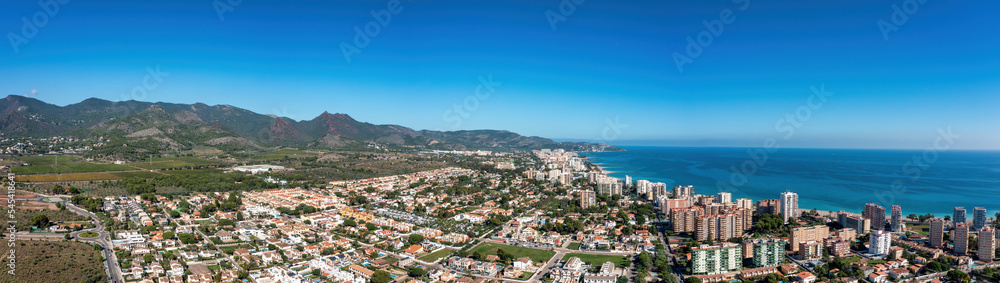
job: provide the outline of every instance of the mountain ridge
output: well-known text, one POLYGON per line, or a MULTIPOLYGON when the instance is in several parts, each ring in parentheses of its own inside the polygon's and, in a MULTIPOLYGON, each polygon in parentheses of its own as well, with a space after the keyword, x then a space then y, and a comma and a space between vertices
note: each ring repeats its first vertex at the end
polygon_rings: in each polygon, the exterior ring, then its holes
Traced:
POLYGON ((15 95, 9 95, 0 101, 0 129, 3 137, 46 137, 66 135, 81 137, 99 137, 108 139, 108 143, 125 147, 136 143, 145 145, 141 153, 149 154, 166 150, 179 150, 201 145, 216 147, 224 150, 257 149, 265 147, 300 146, 323 148, 354 148, 376 145, 396 147, 454 150, 477 149, 521 149, 560 148, 573 151, 617 151, 621 148, 596 143, 558 142, 538 136, 524 136, 505 130, 478 130, 444 131, 420 130, 393 124, 374 124, 356 120, 348 114, 324 112, 312 119, 298 121, 285 117, 258 113, 231 105, 207 105, 203 103, 185 104, 160 102, 124 101, 115 102, 96 98, 89 98, 74 104, 58 106, 33 98, 15 95))

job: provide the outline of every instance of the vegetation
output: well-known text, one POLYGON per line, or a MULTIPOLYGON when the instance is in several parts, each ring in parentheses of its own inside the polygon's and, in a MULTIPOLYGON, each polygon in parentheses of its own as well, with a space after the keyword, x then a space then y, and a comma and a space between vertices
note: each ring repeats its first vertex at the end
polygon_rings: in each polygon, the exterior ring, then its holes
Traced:
MULTIPOLYGON (((19 240, 14 248, 17 254, 16 276, 4 276, 0 281, 7 282, 32 282, 105 282, 107 278, 101 265, 102 261, 98 246, 93 246, 85 243, 71 242, 37 241, 19 240)), ((5 263, 0 269, 3 274, 8 274, 9 268, 5 263)))
POLYGON ((578 257, 582 261, 592 266, 601 266, 605 262, 613 262, 615 266, 620 268, 628 266, 627 264, 631 261, 628 256, 606 255, 585 254, 581 253, 567 253, 561 260, 567 260, 572 257, 578 257))
POLYGON ((441 258, 446 257, 454 253, 454 251, 447 249, 442 249, 435 252, 431 253, 419 258, 421 260, 427 262, 433 262, 441 258))
POLYGON ((473 254, 478 253, 485 255, 498 255, 498 250, 503 249, 505 253, 509 255, 513 258, 527 257, 531 258, 534 262, 545 262, 555 255, 555 251, 550 251, 505 245, 490 243, 484 243, 470 250, 473 254))

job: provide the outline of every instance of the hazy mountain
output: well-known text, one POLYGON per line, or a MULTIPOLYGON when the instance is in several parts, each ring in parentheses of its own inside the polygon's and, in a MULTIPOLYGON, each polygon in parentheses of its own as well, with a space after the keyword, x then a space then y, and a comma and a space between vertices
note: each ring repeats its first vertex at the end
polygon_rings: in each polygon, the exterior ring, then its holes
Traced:
POLYGON ((195 146, 209 146, 225 150, 248 149, 278 146, 304 146, 322 148, 358 147, 373 143, 389 146, 435 149, 520 149, 561 148, 577 151, 612 151, 621 149, 601 144, 585 143, 559 143, 542 137, 525 137, 509 131, 491 130, 457 131, 448 132, 423 130, 417 131, 400 125, 378 125, 358 121, 346 114, 325 112, 313 119, 301 121, 261 114, 229 105, 156 103, 133 101, 114 102, 93 98, 62 107, 27 97, 11 95, 0 101, 0 129, 5 137, 43 137, 61 135, 84 137, 103 137, 109 141, 108 146, 134 147, 132 154, 186 149, 195 146))

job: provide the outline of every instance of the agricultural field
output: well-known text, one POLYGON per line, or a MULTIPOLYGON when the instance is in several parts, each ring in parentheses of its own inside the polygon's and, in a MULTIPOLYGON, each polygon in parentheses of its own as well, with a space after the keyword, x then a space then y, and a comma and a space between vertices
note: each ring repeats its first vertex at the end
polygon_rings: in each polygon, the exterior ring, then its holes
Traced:
POLYGON ((135 177, 144 178, 151 178, 165 175, 163 174, 154 172, 144 171, 131 171, 129 172, 121 172, 111 173, 111 174, 121 178, 135 177))
POLYGON ((627 256, 609 255, 600 255, 577 253, 567 253, 561 260, 567 260, 572 257, 578 257, 582 261, 592 266, 600 266, 606 262, 613 262, 616 267, 624 267, 626 263, 631 260, 627 256))
POLYGON ((224 166, 229 164, 228 162, 217 160, 212 160, 191 156, 181 156, 179 157, 174 157, 152 158, 140 162, 128 163, 132 166, 150 170, 158 169, 179 168, 186 168, 200 166, 224 166))
POLYGON ((60 182, 83 181, 117 180, 121 178, 115 174, 109 173, 99 172, 97 173, 84 173, 62 174, 27 175, 20 175, 16 176, 16 180, 22 182, 60 182))
POLYGON ((546 262, 557 253, 551 251, 504 245, 492 243, 484 243, 470 250, 471 253, 480 252, 486 255, 496 255, 498 250, 502 248, 505 252, 514 256, 514 258, 525 257, 525 256, 530 258, 536 262, 546 262))
POLYGON ((17 158, 23 162, 31 165, 27 166, 16 166, 11 168, 12 172, 20 175, 35 174, 68 173, 91 172, 123 171, 136 170, 136 168, 131 166, 115 164, 111 164, 95 163, 84 160, 76 156, 64 156, 50 155, 48 156, 22 156, 17 158))
MULTIPOLYGON (((99 250, 89 244, 77 242, 33 241, 21 240, 13 248, 17 254, 16 276, 6 276, 0 277, 0 282, 101 282, 108 280, 102 266, 102 260, 99 250)), ((3 265, 0 270, 4 274, 8 274, 9 269, 8 265, 3 265)))

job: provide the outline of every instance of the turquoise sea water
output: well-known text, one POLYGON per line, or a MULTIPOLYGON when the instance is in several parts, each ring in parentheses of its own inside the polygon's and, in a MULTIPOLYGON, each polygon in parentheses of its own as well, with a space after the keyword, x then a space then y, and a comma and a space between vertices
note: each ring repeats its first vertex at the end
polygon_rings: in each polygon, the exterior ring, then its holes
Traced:
POLYGON ((958 151, 823 149, 779 149, 764 156, 761 149, 733 148, 633 147, 624 147, 625 152, 583 153, 591 161, 610 171, 609 175, 620 178, 630 174, 634 180, 643 179, 667 183, 669 188, 675 185, 694 185, 697 194, 714 194, 721 191, 732 192, 733 198, 774 199, 785 190, 799 193, 800 208, 836 211, 841 210, 860 213, 869 201, 888 208, 894 204, 900 205, 904 215, 931 213, 940 217, 951 214, 953 206, 965 206, 969 219, 973 217, 972 207, 985 206, 989 218, 1000 210, 1000 151, 958 151), (752 157, 747 151, 756 152, 752 157))

